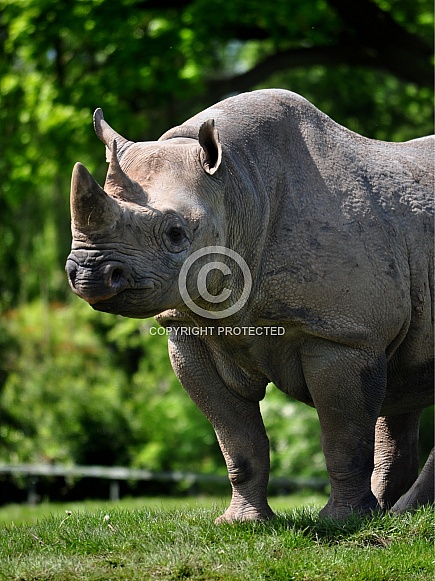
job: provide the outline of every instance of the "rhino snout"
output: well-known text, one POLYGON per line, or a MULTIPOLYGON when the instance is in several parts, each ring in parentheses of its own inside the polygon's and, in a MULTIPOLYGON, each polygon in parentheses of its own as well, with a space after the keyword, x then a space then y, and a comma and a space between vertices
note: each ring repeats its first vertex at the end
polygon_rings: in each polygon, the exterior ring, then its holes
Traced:
POLYGON ((82 266, 73 258, 69 257, 66 264, 66 270, 70 286, 74 293, 91 304, 106 300, 120 293, 129 286, 129 273, 127 267, 119 262, 107 262, 97 268, 82 266))

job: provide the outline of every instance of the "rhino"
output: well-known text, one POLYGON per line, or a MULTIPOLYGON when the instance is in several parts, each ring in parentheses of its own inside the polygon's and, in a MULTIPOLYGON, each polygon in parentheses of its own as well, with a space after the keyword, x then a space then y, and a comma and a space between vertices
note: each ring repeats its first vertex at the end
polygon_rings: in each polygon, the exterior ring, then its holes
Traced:
POLYGON ((304 98, 287 90, 267 89, 232 96, 203 111, 151 142, 129 142, 108 125, 100 108, 94 114, 94 130, 106 147, 109 168, 102 188, 80 162, 75 165, 71 184, 72 248, 65 265, 71 290, 97 310, 137 318, 155 317, 167 330, 171 365, 187 393, 212 424, 225 460, 232 489, 231 505, 216 522, 269 519, 273 514, 266 497, 270 469, 269 443, 259 408, 269 382, 293 398, 316 408, 321 428, 321 442, 330 481, 330 498, 319 515, 341 519, 354 512, 364 514, 389 510, 400 512, 433 501, 433 450, 420 474, 417 445, 421 410, 433 404, 433 136, 397 144, 368 139, 339 125, 304 98))

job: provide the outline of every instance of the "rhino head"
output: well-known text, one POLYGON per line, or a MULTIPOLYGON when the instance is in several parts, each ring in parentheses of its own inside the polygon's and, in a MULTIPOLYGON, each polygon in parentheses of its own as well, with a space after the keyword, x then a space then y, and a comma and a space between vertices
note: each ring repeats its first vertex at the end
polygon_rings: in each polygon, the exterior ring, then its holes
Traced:
MULTIPOLYGON (((223 210, 221 164, 221 147, 213 120, 206 121, 200 126, 196 139, 180 137, 154 142, 132 143, 117 133, 105 122, 101 109, 94 113, 94 125, 97 136, 104 142, 110 163, 104 187, 100 186, 82 164, 78 163, 74 167, 71 186, 71 210, 72 248, 67 260, 66 269, 70 286, 74 292, 98 310, 134 317, 149 317, 171 308, 184 308, 178 285, 178 275, 185 260, 195 251, 205 246, 225 243, 225 230, 222 219, 223 210)), ((191 296, 195 294, 195 288, 190 288, 191 296)))

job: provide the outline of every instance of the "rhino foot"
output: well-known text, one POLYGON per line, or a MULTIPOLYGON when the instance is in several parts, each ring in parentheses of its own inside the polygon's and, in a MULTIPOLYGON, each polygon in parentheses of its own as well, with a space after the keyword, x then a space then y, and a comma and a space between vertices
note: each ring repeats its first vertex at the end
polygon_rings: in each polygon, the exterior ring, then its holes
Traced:
POLYGON ((224 513, 215 520, 215 524, 242 522, 259 522, 268 520, 274 517, 274 513, 266 503, 265 507, 260 509, 252 506, 238 507, 234 507, 230 506, 224 513))
POLYGON ((401 513, 418 508, 420 506, 434 503, 435 465, 435 449, 432 449, 427 461, 422 470, 419 476, 407 493, 402 496, 391 509, 391 512, 396 513, 401 513))
POLYGON ((382 512, 381 508, 373 494, 370 492, 358 505, 346 504, 341 504, 330 499, 324 508, 320 511, 319 516, 321 518, 331 518, 341 520, 353 515, 371 515, 375 513, 382 512))

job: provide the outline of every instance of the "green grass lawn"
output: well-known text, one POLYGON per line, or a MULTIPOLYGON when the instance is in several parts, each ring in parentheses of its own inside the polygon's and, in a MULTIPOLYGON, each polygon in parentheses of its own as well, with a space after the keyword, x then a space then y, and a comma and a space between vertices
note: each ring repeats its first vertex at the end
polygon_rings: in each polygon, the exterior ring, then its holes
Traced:
POLYGON ((268 523, 250 523, 215 526, 212 521, 223 511, 225 503, 222 499, 148 499, 124 500, 117 503, 83 503, 76 505, 41 505, 33 509, 13 506, 0 508, 0 579, 21 581, 112 580, 144 581, 149 580, 185 580, 256 581, 260 580, 305 581, 403 581, 434 580, 434 509, 421 509, 415 513, 397 516, 385 515, 367 519, 354 517, 342 523, 318 519, 318 511, 324 499, 295 496, 270 500, 278 516, 268 523))
MULTIPOLYGON (((94 512, 98 510, 109 512, 115 508, 132 510, 137 509, 152 509, 168 511, 180 508, 186 509, 190 508, 194 509, 199 508, 211 509, 215 508, 223 512, 229 503, 230 496, 223 497, 203 496, 186 496, 181 498, 171 497, 126 497, 119 501, 113 502, 106 500, 91 500, 79 502, 57 503, 43 502, 34 506, 30 506, 26 504, 11 504, 0 507, 0 526, 11 524, 17 525, 26 523, 31 524, 47 517, 56 516, 64 518, 66 511, 77 512, 94 512)), ((272 507, 275 511, 283 511, 303 506, 312 505, 320 506, 326 503, 328 497, 319 493, 305 490, 287 496, 273 497, 270 500, 272 507)))

